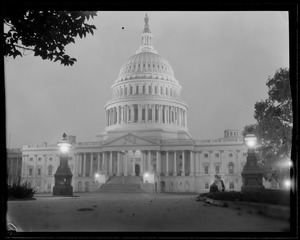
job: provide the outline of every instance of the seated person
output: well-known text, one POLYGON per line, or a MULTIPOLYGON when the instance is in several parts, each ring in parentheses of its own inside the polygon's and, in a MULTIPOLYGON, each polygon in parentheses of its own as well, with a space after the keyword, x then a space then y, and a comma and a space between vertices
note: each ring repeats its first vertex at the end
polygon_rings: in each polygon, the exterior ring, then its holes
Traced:
POLYGON ((218 179, 217 181, 216 179, 210 187, 209 192, 219 192, 218 185, 219 181, 218 183, 218 179))

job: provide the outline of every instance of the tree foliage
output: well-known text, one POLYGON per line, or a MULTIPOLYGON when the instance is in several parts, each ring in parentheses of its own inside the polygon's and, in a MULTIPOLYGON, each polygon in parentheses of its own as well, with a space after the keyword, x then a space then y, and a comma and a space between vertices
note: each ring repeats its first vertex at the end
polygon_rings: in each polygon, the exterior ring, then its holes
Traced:
POLYGON ((258 137, 259 145, 257 149, 261 160, 260 162, 264 170, 264 177, 269 181, 273 179, 280 181, 289 174, 289 170, 285 163, 291 158, 292 136, 293 121, 292 100, 289 75, 289 70, 287 69, 280 68, 273 77, 269 77, 266 84, 268 88, 268 98, 259 102, 256 102, 254 116, 257 122, 256 124, 248 125, 244 127, 243 136, 249 133, 253 133, 258 137))
POLYGON ((39 56, 44 60, 57 61, 66 66, 73 65, 76 60, 65 53, 65 46, 70 43, 75 43, 74 39, 78 36, 81 38, 85 37, 89 33, 93 34, 93 30, 97 29, 94 25, 90 25, 85 22, 97 15, 96 11, 44 11, 32 10, 6 9, 3 12, 3 22, 8 31, 4 31, 3 44, 4 56, 11 56, 15 58, 18 56, 23 56, 26 51, 33 51, 35 56, 39 56))

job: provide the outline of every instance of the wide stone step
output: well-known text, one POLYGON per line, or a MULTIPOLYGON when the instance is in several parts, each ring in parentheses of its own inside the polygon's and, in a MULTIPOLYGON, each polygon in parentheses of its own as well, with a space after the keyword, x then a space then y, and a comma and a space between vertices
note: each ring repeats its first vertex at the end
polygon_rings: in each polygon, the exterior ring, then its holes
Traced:
POLYGON ((140 189, 140 185, 138 184, 116 184, 110 183, 112 184, 103 184, 100 189, 140 189))
POLYGON ((111 176, 113 177, 109 177, 108 182, 107 180, 106 184, 124 184, 122 183, 127 184, 138 184, 142 183, 142 178, 138 176, 127 176, 125 177, 121 176, 123 177, 117 176, 111 176))

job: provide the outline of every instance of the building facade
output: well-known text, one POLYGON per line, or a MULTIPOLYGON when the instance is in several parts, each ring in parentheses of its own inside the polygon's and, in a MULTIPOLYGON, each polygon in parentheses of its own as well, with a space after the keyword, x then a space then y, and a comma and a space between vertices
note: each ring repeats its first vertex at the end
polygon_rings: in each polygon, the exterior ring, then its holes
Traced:
POLYGON ((8 185, 12 185, 14 183, 18 183, 21 179, 21 175, 22 157, 22 153, 21 149, 17 148, 9 148, 11 149, 7 149, 7 183, 8 185))
MULTIPOLYGON (((90 191, 97 191, 111 176, 143 176, 142 189, 149 190, 146 186, 151 185, 159 192, 203 192, 208 191, 215 174, 221 175, 228 190, 240 190, 242 183, 241 172, 246 162, 247 149, 237 130, 225 130, 222 138, 211 140, 194 140, 188 130, 188 106, 181 98, 181 92, 182 88, 175 76, 171 66, 154 48, 152 43, 153 37, 148 24, 149 19, 146 14, 144 29, 141 36, 141 45, 134 55, 125 62, 112 86, 112 99, 105 104, 106 124, 105 129, 96 142, 77 142, 75 136, 68 136, 72 147, 69 157, 69 165, 73 174, 72 183, 75 192, 90 191), (148 182, 145 178, 145 172, 154 176, 153 181, 148 182)), ((51 192, 54 185, 54 174, 59 164, 59 151, 56 144, 44 144, 33 146, 24 146, 22 150, 22 179, 28 182, 40 192, 51 192)))

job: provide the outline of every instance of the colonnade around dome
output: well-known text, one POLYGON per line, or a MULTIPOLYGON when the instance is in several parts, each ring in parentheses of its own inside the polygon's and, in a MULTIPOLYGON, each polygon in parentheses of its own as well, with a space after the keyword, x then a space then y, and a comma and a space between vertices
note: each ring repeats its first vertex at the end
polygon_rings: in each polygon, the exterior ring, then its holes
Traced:
POLYGON ((186 127, 187 117, 186 110, 178 107, 170 106, 166 105, 150 104, 128 104, 128 105, 113 107, 106 111, 106 126, 110 126, 119 124, 130 123, 151 123, 168 124, 172 124, 184 127, 186 127))

